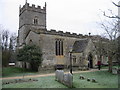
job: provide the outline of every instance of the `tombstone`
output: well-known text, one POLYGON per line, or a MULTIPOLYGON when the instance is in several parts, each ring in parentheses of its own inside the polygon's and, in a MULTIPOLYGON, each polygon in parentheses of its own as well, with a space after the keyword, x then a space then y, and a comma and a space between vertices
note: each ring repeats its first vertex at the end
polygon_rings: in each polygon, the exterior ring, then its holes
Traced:
POLYGON ((64 74, 64 82, 63 83, 69 87, 72 87, 73 81, 73 77, 71 73, 67 73, 69 74, 64 74))
POLYGON ((79 79, 84 79, 86 78, 82 75, 80 75, 79 79))
POLYGON ((82 70, 85 71, 87 69, 84 67, 82 67, 82 70))
POLYGON ((112 71, 113 74, 118 74, 118 72, 117 68, 113 68, 112 71))
POLYGON ((55 80, 58 80, 58 70, 56 70, 55 75, 55 80))
POLYGON ((64 74, 64 82, 67 82, 68 76, 68 74, 64 74))
POLYGON ((90 78, 87 78, 87 81, 90 81, 90 78))
POLYGON ((55 75, 55 80, 62 82, 64 78, 64 71, 62 70, 56 70, 55 75))
POLYGON ((56 70, 55 75, 55 80, 56 80, 68 86, 68 87, 72 87, 73 81, 73 77, 71 73, 66 74, 65 75, 63 70, 56 70))
POLYGON ((93 77, 92 82, 96 83, 97 82, 93 77))
POLYGON ((71 88, 73 85, 73 76, 70 72, 68 75, 68 83, 71 88))
POLYGON ((61 82, 63 82, 64 78, 64 71, 63 70, 59 70, 58 76, 58 80, 61 82))

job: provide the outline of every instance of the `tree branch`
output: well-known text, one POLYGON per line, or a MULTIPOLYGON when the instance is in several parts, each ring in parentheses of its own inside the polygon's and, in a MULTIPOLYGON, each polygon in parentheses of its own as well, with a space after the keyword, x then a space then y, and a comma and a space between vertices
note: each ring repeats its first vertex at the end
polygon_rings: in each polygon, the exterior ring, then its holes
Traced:
POLYGON ((115 6, 120 7, 120 5, 115 4, 117 3, 112 2, 115 6))
POLYGON ((116 16, 109 16, 105 14, 107 13, 103 12, 103 15, 109 18, 115 18, 120 19, 120 17, 115 15, 116 16))

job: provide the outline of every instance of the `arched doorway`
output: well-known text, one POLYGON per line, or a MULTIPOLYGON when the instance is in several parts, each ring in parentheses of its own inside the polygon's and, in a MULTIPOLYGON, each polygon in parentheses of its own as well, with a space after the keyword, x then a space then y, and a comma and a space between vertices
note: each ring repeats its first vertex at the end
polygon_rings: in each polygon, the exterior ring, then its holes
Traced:
POLYGON ((89 53, 88 59, 89 63, 88 66, 89 68, 93 68, 93 57, 91 53, 89 53))

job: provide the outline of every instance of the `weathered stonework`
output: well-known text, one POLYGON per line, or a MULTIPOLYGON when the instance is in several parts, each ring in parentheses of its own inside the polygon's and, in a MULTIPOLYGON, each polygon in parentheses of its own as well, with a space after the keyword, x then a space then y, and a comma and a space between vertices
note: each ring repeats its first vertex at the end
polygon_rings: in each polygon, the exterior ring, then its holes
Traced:
POLYGON ((24 41, 27 35, 32 28, 39 29, 39 28, 44 29, 46 29, 46 3, 44 8, 43 6, 43 10, 40 6, 36 7, 34 6, 36 5, 29 6, 29 3, 27 3, 21 8, 20 6, 19 11, 19 29, 18 33, 19 37, 18 35, 19 40, 18 41, 19 43, 17 44, 21 45, 26 42, 24 41), (34 20, 36 17, 37 21, 35 24, 34 20))
POLYGON ((55 80, 60 81, 58 82, 62 83, 67 86, 72 88, 73 86, 73 75, 70 73, 64 74, 64 71, 62 70, 56 70, 55 75, 55 80))
MULTIPOLYGON (((74 51, 72 55, 74 56, 72 57, 76 57, 76 64, 73 58, 73 66, 86 67, 88 67, 88 65, 90 61, 88 60, 90 52, 92 56, 91 60, 93 61, 91 61, 92 65, 92 67, 96 67, 95 66, 98 60, 97 59, 97 52, 93 43, 90 38, 89 40, 88 38, 88 41, 86 45, 86 46, 82 52, 76 52, 74 51)), ((80 44, 82 44, 81 42, 80 44)), ((81 47, 80 49, 82 49, 81 47)), ((86 40, 87 40, 87 39, 86 38, 86 40)), ((79 49, 79 48, 78 47, 78 49, 79 49)))
POLYGON ((27 37, 25 41, 27 45, 28 44, 32 43, 34 44, 41 47, 43 55, 43 60, 44 58, 43 62, 43 66, 53 65, 53 66, 57 64, 64 64, 68 66, 69 64, 69 47, 73 46, 73 45, 76 40, 80 40, 82 38, 78 38, 72 37, 71 38, 66 36, 55 35, 43 33, 37 34, 35 32, 31 31, 30 32, 27 37), (63 55, 61 56, 56 56, 55 53, 55 40, 58 39, 59 39, 59 38, 63 40, 63 49, 64 47, 63 51, 63 55), (33 42, 30 42, 31 41, 33 42))
MULTIPOLYGON (((46 3, 43 8, 39 7, 41 6, 35 7, 35 5, 29 6, 29 4, 27 3, 21 8, 20 6, 19 11, 19 22, 18 39, 18 49, 23 47, 26 43, 26 45, 30 44, 34 44, 41 47, 42 52, 43 56, 41 57, 43 58, 42 67, 46 67, 58 65, 63 65, 67 67, 70 65, 70 54, 69 56, 70 47, 74 47, 73 46, 76 41, 80 41, 85 39, 89 39, 90 41, 88 42, 86 47, 82 52, 78 53, 76 52, 72 53, 72 64, 76 66, 88 66, 88 57, 90 52, 93 56, 93 67, 94 67, 97 61, 97 56, 94 44, 93 45, 92 40, 95 41, 96 41, 96 37, 95 36, 91 36, 73 33, 68 32, 58 31, 51 29, 53 30, 47 30, 46 27, 46 3), (56 40, 61 40, 63 45, 62 47, 63 49, 63 54, 59 55, 56 55, 56 40), (76 61, 74 64, 74 58, 73 60, 74 55, 76 59, 76 61)), ((99 38, 101 38, 100 36, 99 38)), ((20 64, 19 66, 21 66, 20 64)))

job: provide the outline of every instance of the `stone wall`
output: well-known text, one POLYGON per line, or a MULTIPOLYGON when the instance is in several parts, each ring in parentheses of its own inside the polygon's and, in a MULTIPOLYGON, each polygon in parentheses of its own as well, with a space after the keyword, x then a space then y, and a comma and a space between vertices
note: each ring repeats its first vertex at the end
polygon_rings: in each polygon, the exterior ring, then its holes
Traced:
POLYGON ((72 45, 73 47, 74 42, 77 40, 79 40, 79 38, 77 38, 71 37, 73 38, 61 36, 55 35, 44 34, 40 34, 40 42, 39 46, 41 47, 43 54, 43 59, 44 59, 43 63, 46 62, 46 65, 48 61, 48 65, 53 65, 60 64, 67 65, 68 67, 69 63, 69 50, 72 45), (55 49, 55 43, 56 39, 62 39, 63 41, 63 55, 59 56, 56 56, 55 49), (50 62, 52 63, 49 63, 50 62))
MULTIPOLYGON (((42 9, 41 6, 36 7, 35 5, 30 6, 29 3, 26 3, 24 6, 19 8, 19 23, 18 40, 18 47, 21 48, 22 48, 24 44, 34 44, 41 47, 43 55, 43 61, 42 63, 43 67, 46 66, 53 66, 57 64, 62 64, 68 66, 70 63, 69 56, 70 58, 69 53, 70 47, 72 47, 75 41, 85 38, 89 38, 89 37, 93 39, 94 40, 98 37, 98 39, 102 37, 98 36, 92 36, 85 35, 74 33, 60 31, 52 30, 54 29, 48 30, 46 28, 46 3, 45 5, 42 9), (62 39, 63 41, 63 55, 59 56, 56 56, 55 51, 55 43, 56 39, 62 39), (35 25, 33 22, 33 21, 36 16, 38 20, 38 24, 35 25)), ((92 50, 94 45, 92 45, 90 44, 87 48, 85 52, 83 52, 87 55, 91 49, 92 47, 92 50)), ((78 58, 80 58, 78 53, 77 58, 76 64, 77 66, 79 62, 78 58)), ((93 54, 95 53, 93 52, 92 52, 93 54)), ((84 59, 83 61, 85 61, 84 59)))
MULTIPOLYGON (((89 53, 91 53, 93 58, 92 57, 93 61, 93 67, 95 67, 95 64, 96 66, 98 59, 97 61, 97 57, 96 52, 97 52, 94 45, 90 39, 88 43, 88 44, 84 51, 80 53, 72 53, 73 58, 75 55, 76 59, 76 63, 75 66, 84 67, 88 67, 88 59, 89 53)), ((74 62, 74 61, 73 60, 73 62, 74 62)), ((73 65, 74 67, 74 64, 73 65)))
POLYGON ((94 68, 95 66, 96 65, 98 60, 97 60, 96 56, 97 58, 97 52, 95 47, 91 39, 88 43, 88 44, 84 52, 84 53, 86 56, 86 58, 84 59, 88 60, 88 57, 90 53, 92 54, 93 66, 94 68))
POLYGON ((34 4, 31 6, 30 7, 29 3, 27 3, 21 8, 20 6, 19 11, 19 25, 18 38, 19 38, 18 42, 19 40, 18 44, 21 45, 24 43, 26 42, 24 41, 29 32, 32 28, 41 29, 46 29, 46 4, 42 9, 39 5, 37 8, 34 4), (34 23, 34 19, 37 18, 37 24, 34 23))
POLYGON ((82 66, 83 64, 82 53, 72 53, 72 57, 73 57, 72 62, 72 66, 82 66), (76 58, 76 62, 75 63, 73 59, 76 58))
POLYGON ((46 26, 46 8, 45 10, 46 6, 45 8, 44 6, 42 10, 39 5, 36 9, 35 5, 29 6, 29 3, 26 3, 21 9, 20 7, 19 14, 19 28, 20 28, 24 25, 33 25, 33 20, 36 16, 38 19, 38 25, 35 25, 35 27, 45 26, 44 27, 45 30, 46 26))
MULTIPOLYGON (((35 31, 30 31, 25 41, 26 41, 26 44, 28 44, 32 43, 38 46, 40 46, 41 50, 42 50, 43 58, 42 67, 50 66, 54 66, 58 64, 63 64, 61 65, 69 66, 70 62, 70 58, 69 53, 70 47, 72 47, 75 42, 75 41, 80 40, 81 40, 81 38, 75 37, 69 37, 61 35, 51 34, 44 33, 46 32, 46 30, 42 30, 42 29, 37 32, 35 31), (56 39, 62 39, 63 41, 63 55, 59 56, 56 56, 55 49, 55 43, 56 39)), ((76 58, 76 63, 72 65, 79 66, 81 66, 86 65, 87 67, 88 56, 89 52, 92 52, 94 61, 93 64, 94 62, 94 67, 96 62, 98 62, 94 59, 95 57, 95 48, 93 43, 91 42, 93 41, 89 41, 88 45, 84 52, 85 56, 84 54, 84 58, 82 54, 83 53, 73 53, 73 57, 75 54, 76 58)), ((62 31, 61 33, 63 33, 62 31)))
POLYGON ((39 35, 31 31, 30 30, 29 34, 25 40, 25 42, 27 45, 31 44, 38 45, 36 46, 40 45, 40 40, 39 35))
POLYGON ((15 66, 17 67, 29 69, 31 68, 30 64, 27 62, 17 61, 15 66))

